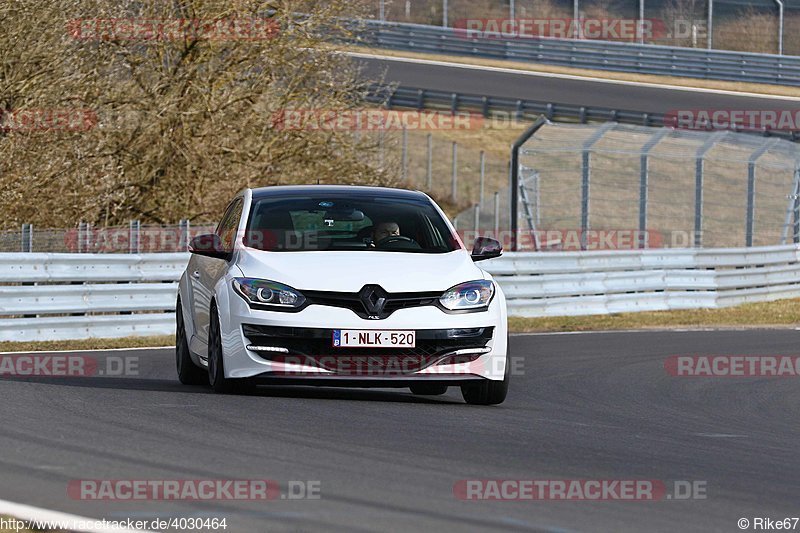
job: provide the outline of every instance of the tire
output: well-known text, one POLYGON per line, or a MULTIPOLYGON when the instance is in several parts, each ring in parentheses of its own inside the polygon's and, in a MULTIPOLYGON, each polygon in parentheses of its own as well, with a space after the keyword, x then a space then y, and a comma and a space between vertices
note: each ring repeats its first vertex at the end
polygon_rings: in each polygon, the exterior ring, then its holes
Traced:
POLYGON ((463 398, 467 404, 478 405, 495 405, 503 403, 506 398, 508 390, 510 376, 509 345, 507 340, 507 350, 506 363, 503 381, 485 380, 476 385, 462 385, 461 388, 463 398))
POLYGON ((225 377, 224 372, 224 362, 222 354, 222 346, 219 319, 216 304, 212 303, 209 315, 210 322, 209 327, 208 360, 208 381, 215 393, 228 394, 245 394, 251 392, 254 388, 253 383, 247 379, 233 379, 225 377))
POLYGON ((209 385, 208 376, 206 371, 195 364, 192 360, 189 351, 188 343, 180 299, 178 299, 176 307, 176 367, 179 380, 182 384, 189 385, 209 385))
POLYGON ((441 395, 446 393, 448 388, 446 385, 421 383, 410 386, 411 392, 415 395, 423 395, 434 396, 441 395))

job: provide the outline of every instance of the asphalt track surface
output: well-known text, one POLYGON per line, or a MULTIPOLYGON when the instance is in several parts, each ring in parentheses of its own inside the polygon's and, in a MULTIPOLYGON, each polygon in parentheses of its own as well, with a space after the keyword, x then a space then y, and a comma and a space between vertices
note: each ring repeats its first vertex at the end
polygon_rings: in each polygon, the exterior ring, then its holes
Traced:
POLYGON ((357 58, 366 77, 411 87, 478 95, 531 100, 591 107, 601 107, 651 113, 663 113, 680 110, 765 110, 800 109, 800 100, 780 99, 700 92, 670 88, 623 85, 600 81, 577 80, 535 75, 529 73, 499 72, 405 62, 395 60, 357 58))
POLYGON ((800 399, 797 378, 690 378, 669 376, 664 367, 665 357, 678 354, 797 355, 800 332, 792 329, 707 332, 656 332, 512 336, 512 351, 522 362, 505 403, 494 407, 467 406, 453 387, 442 397, 415 397, 405 389, 262 388, 252 396, 220 396, 203 387, 180 386, 175 376, 172 350, 115 351, 92 355, 104 369, 108 358, 137 360, 138 376, 66 378, 6 378, 1 381, 0 498, 84 516, 108 519, 199 516, 227 518, 227 532, 292 531, 737 531, 738 518, 798 516, 800 399), (66 494, 69 481, 79 479, 268 479, 278 481, 285 495, 290 481, 319 481, 320 499, 302 500, 185 502, 103 502, 72 499, 66 494), (706 499, 643 501, 463 501, 454 497, 453 486, 461 479, 662 479, 670 489, 674 480, 706 481, 706 499))

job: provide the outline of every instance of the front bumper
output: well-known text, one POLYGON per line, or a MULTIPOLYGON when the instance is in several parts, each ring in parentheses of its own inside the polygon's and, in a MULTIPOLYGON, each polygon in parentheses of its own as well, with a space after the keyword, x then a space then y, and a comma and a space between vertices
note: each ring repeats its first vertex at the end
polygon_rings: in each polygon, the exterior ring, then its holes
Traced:
POLYGON ((237 294, 230 294, 230 311, 220 313, 225 373, 228 378, 256 378, 265 382, 320 384, 335 384, 351 386, 405 386, 414 382, 446 382, 453 385, 483 379, 502 380, 505 372, 507 332, 504 297, 496 294, 487 311, 449 315, 433 305, 398 310, 383 320, 362 319, 349 309, 312 304, 299 312, 291 313, 251 309, 237 294), (332 329, 391 329, 416 331, 416 347, 412 349, 332 348, 332 329))

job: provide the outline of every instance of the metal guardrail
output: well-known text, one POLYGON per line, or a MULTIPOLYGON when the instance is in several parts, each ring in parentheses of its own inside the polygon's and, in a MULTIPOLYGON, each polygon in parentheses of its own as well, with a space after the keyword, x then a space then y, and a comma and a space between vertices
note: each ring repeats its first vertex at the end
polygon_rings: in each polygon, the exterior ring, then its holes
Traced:
POLYGON ((539 101, 495 97, 431 90, 405 86, 393 87, 381 85, 372 85, 369 89, 366 101, 393 107, 446 111, 451 113, 464 112, 477 113, 486 116, 501 113, 508 114, 511 118, 533 120, 542 115, 552 121, 602 122, 611 121, 649 126, 664 126, 664 115, 599 107, 590 107, 539 101))
POLYGON ((376 47, 425 53, 447 54, 549 64, 589 69, 733 81, 763 83, 793 86, 800 85, 800 56, 789 56, 636 44, 602 41, 558 39, 539 37, 510 39, 481 37, 470 37, 465 30, 421 25, 372 21, 357 21, 351 26, 358 37, 345 39, 349 43, 376 47))
POLYGON ((185 253, 164 253, 115 255, 107 254, 17 253, 0 254, 0 283, 43 283, 66 282, 110 282, 177 281, 185 268, 189 256, 185 253))
MULTIPOLYGON (((503 115, 516 120, 535 120, 543 116, 551 121, 584 123, 615 122, 622 124, 662 127, 674 127, 674 117, 667 118, 664 113, 653 113, 601 107, 592 107, 541 101, 516 99, 431 90, 414 87, 400 86, 395 87, 375 84, 368 88, 366 99, 369 103, 384 105, 389 108, 402 108, 440 111, 452 113, 463 112, 480 114, 484 116, 503 115)), ((800 131, 766 129, 755 131, 732 127, 729 131, 789 139, 795 142, 800 141, 800 131)))
POLYGON ((531 252, 511 253, 489 262, 488 267, 508 298, 509 315, 531 317, 725 307, 745 303, 800 297, 800 248, 794 245, 733 249, 687 249, 535 253, 531 252))
POLYGON ((94 337, 107 338, 134 336, 169 335, 174 333, 174 313, 178 282, 188 260, 187 253, 164 253, 135 255, 9 253, 0 255, 0 291, 0 341, 68 340, 94 337))
MULTIPOLYGON (((506 293, 510 316, 541 316, 578 315, 677 309, 715 308, 753 302, 800 296, 800 246, 791 245, 740 249, 678 249, 537 253, 533 252, 511 253, 484 263, 506 293)), ((0 254, 0 281, 6 284, 0 292, 0 341, 62 340, 95 337, 115 337, 174 334, 177 282, 188 260, 188 253, 168 253, 115 256, 96 254, 13 254, 0 254)))

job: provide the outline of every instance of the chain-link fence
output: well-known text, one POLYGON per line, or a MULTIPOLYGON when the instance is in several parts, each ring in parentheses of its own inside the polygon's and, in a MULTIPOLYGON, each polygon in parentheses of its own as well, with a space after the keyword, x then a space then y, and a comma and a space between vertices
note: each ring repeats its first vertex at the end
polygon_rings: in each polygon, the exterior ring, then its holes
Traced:
MULTIPOLYGON (((546 124, 520 149, 518 242, 520 249, 553 250, 764 246, 799 241, 798 212, 800 208, 800 152, 797 145, 784 140, 723 131, 708 132, 629 126, 612 123, 590 125, 546 124)), ((439 202, 452 208, 467 206, 453 218, 468 245, 474 237, 467 231, 497 236, 508 249, 510 243, 511 209, 508 159, 491 158, 479 150, 469 150, 446 138, 418 131, 401 130, 361 133, 375 136, 380 146, 374 164, 397 167, 404 186, 430 192, 439 202)), ((191 237, 212 231, 214 225, 185 222, 171 226, 146 226, 134 221, 126 227, 94 228, 82 223, 72 229, 43 229, 24 224, 19 230, 0 232, 0 251, 125 253, 184 251, 191 237)))
POLYGON ((471 148, 452 140, 446 134, 434 134, 421 130, 397 129, 391 130, 368 131, 360 133, 362 140, 369 139, 379 147, 369 163, 380 168, 391 166, 395 168, 400 179, 399 186, 424 191, 430 194, 450 211, 485 200, 496 191, 508 189, 508 156, 504 153, 502 157, 471 148))
MULTIPOLYGON (((520 150, 519 216, 520 248, 546 250, 764 246, 798 241, 798 182, 800 178, 800 152, 797 145, 783 140, 723 131, 707 132, 654 128, 608 123, 601 125, 545 124, 520 150)), ((502 210, 499 222, 493 220, 494 201, 486 201, 476 207, 462 211, 457 217, 460 228, 478 229, 483 234, 510 229, 510 220, 502 210)))
POLYGON ((184 220, 175 225, 143 225, 133 220, 128 226, 94 227, 82 222, 75 227, 66 229, 38 228, 28 224, 23 224, 20 230, 0 231, 0 252, 77 253, 128 253, 173 252, 187 251, 189 241, 196 236, 212 232, 216 226, 209 224, 193 225, 189 220, 184 220))

